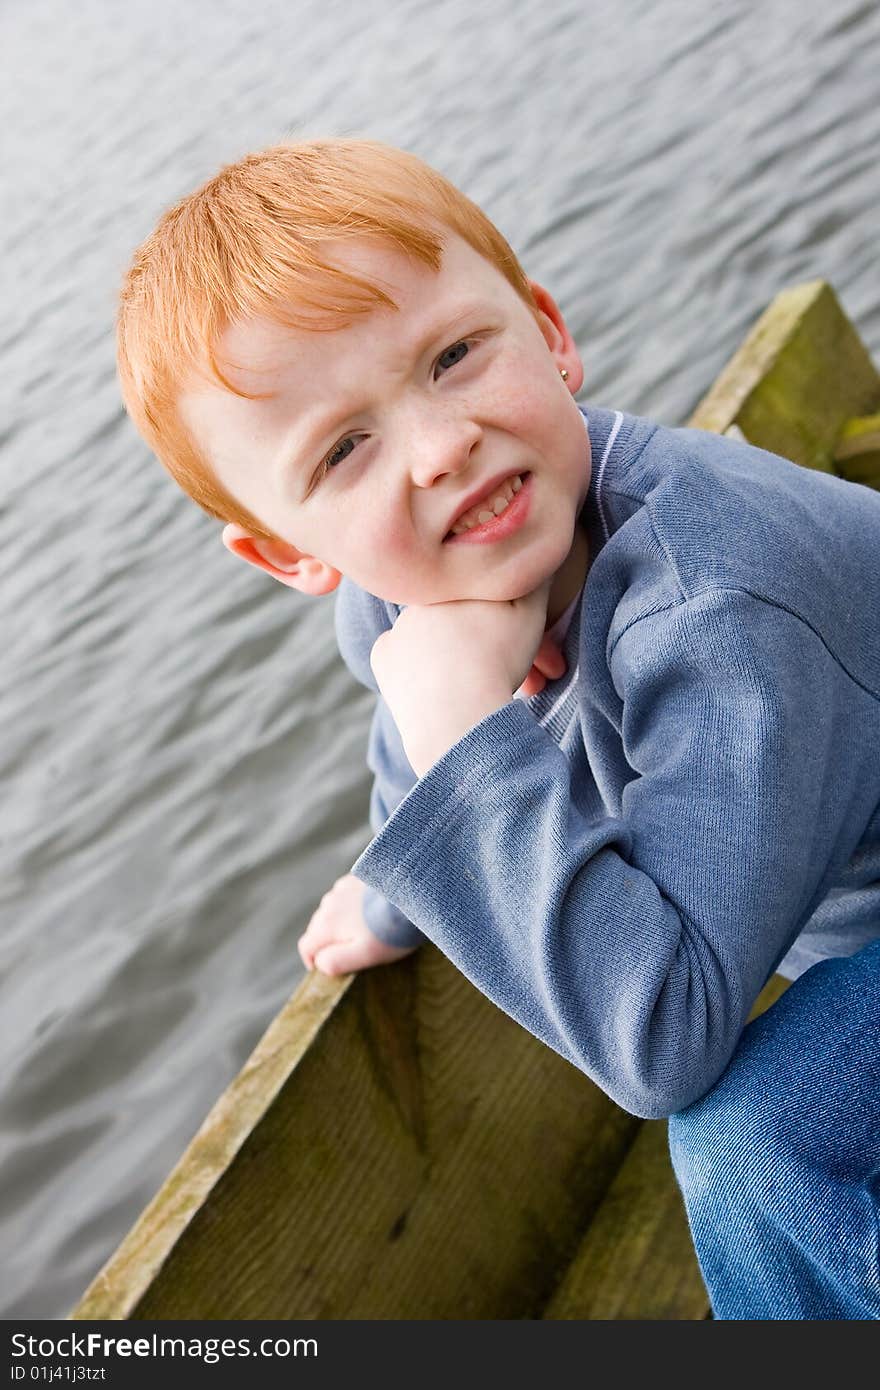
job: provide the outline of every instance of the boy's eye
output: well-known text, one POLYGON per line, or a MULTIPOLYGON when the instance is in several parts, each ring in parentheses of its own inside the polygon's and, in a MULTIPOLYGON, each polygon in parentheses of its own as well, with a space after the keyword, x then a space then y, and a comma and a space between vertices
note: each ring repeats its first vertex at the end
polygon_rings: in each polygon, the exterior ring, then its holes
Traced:
POLYGON ((437 360, 437 367, 445 369, 455 365, 465 357, 471 348, 467 341, 460 341, 445 350, 437 360))
POLYGON ((345 437, 336 444, 321 461, 311 486, 316 486, 331 470, 335 468, 349 456, 363 436, 355 435, 345 437))
POLYGON ((351 452, 355 443, 354 437, 348 436, 341 440, 334 447, 326 456, 321 466, 325 469, 333 467, 344 460, 351 452))

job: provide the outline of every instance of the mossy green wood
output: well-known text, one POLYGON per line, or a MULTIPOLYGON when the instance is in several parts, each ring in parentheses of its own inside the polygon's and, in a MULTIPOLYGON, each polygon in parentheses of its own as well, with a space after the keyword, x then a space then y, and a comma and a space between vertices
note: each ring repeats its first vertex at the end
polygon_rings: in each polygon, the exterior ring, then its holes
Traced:
POLYGON ((880 413, 869 416, 853 418, 846 423, 837 442, 834 459, 837 470, 845 479, 880 489, 880 413))
MULTIPOLYGON (((707 1309, 660 1123, 644 1124, 621 1111, 583 1076, 488 1003, 431 946, 395 966, 341 981, 308 976, 217 1105, 168 1180, 71 1315, 79 1318, 702 1318, 707 1309)), ((819 282, 782 293, 763 317, 689 423, 721 431, 738 427, 755 444, 824 468, 848 419, 877 408, 880 382, 829 287, 819 282)), ((755 1008, 769 1004, 785 985, 776 977, 755 1008)))
POLYGON ((695 411, 690 423, 700 428, 721 432, 735 425, 749 441, 812 468, 835 473, 834 452, 843 427, 851 417, 867 415, 880 408, 880 381, 868 353, 828 283, 816 280, 782 292, 773 301, 695 411))

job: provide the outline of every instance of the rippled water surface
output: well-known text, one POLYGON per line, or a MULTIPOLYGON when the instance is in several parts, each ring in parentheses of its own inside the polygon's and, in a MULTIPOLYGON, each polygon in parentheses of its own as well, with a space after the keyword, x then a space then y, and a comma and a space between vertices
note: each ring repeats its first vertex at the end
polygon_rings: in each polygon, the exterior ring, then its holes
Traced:
POLYGON ((781 287, 820 276, 830 279, 875 357, 880 356, 878 265, 880 8, 839 0, 710 6, 676 0, 591 0, 549 6, 534 0, 409 0, 361 7, 332 0, 113 3, 109 0, 11 0, 0 11, 2 171, 0 377, 2 720, 2 1292, 1 1316, 63 1317, 151 1196, 301 974, 294 943, 323 892, 368 842, 369 777, 364 759, 372 696, 355 684, 334 650, 332 597, 311 601, 237 564, 220 545, 218 527, 178 493, 123 416, 114 377, 112 326, 116 288, 130 253, 168 204, 241 153, 292 135, 364 134, 409 147, 442 169, 493 215, 531 274, 551 288, 583 348, 586 399, 682 423, 759 312, 781 287))

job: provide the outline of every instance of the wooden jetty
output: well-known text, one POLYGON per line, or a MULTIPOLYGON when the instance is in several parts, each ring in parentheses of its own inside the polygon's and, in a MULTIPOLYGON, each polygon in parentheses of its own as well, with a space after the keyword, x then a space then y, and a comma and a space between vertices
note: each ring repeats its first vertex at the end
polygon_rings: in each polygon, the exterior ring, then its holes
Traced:
MULTIPOLYGON (((709 1310, 668 1156, 665 1121, 642 1121, 625 1113, 580 1073, 491 1005, 430 945, 395 965, 336 980, 310 974, 277 1016, 241 1072, 218 1101, 173 1172, 70 1315, 73 1319, 703 1319, 709 1310)), ((731 433, 808 466, 880 488, 880 378, 830 286, 817 280, 782 292, 771 304, 693 415, 692 426, 731 433)), ((755 1008, 767 1007, 786 985, 774 976, 755 1008)))

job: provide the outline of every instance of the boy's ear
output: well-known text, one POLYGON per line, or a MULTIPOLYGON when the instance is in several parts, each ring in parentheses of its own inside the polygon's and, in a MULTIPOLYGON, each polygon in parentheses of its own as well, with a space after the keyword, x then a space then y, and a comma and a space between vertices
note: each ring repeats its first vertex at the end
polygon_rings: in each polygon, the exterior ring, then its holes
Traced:
POLYGON ((541 329, 558 369, 567 371, 566 386, 573 395, 579 390, 584 380, 584 369, 577 346, 568 328, 560 309, 548 291, 535 280, 528 281, 541 315, 541 329))
POLYGON ((225 526, 222 533, 223 544, 235 555, 246 562, 267 572, 278 581, 301 592, 315 596, 331 592, 337 588, 342 578, 341 573, 326 563, 299 550, 292 544, 255 537, 239 525, 230 523, 225 526))

